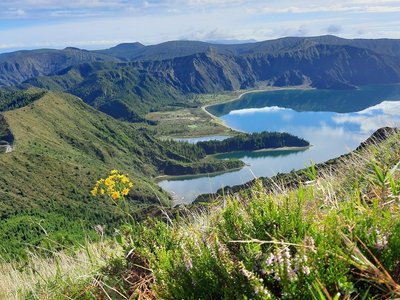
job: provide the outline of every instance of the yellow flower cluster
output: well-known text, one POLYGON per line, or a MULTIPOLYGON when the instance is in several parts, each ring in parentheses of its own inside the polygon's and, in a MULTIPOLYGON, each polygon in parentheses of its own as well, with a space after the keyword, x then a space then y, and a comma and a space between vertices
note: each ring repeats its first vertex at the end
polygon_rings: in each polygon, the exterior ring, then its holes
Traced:
POLYGON ((91 193, 95 198, 98 194, 110 196, 113 200, 117 200, 129 194, 130 189, 134 186, 132 182, 127 175, 120 174, 117 170, 112 170, 109 176, 105 179, 99 179, 91 191, 91 193))

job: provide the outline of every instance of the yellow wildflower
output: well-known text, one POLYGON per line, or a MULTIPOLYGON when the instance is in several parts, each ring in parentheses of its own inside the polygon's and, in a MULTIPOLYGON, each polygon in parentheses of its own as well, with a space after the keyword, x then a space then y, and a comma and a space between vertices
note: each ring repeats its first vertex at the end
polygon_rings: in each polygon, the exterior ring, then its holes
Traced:
POLYGON ((124 188, 121 192, 123 196, 125 196, 129 194, 129 189, 128 188, 124 188))
POLYGON ((113 187, 115 185, 115 181, 111 178, 109 177, 104 181, 106 182, 104 182, 107 187, 113 187))
POLYGON ((113 200, 118 200, 120 197, 120 192, 116 191, 114 192, 113 192, 111 196, 113 200))
POLYGON ((110 175, 104 179, 99 179, 91 191, 91 194, 94 196, 100 195, 104 196, 105 195, 109 197, 114 200, 117 200, 123 198, 129 194, 130 190, 134 185, 130 179, 128 174, 124 175, 125 174, 121 174, 116 170, 112 170, 110 175))

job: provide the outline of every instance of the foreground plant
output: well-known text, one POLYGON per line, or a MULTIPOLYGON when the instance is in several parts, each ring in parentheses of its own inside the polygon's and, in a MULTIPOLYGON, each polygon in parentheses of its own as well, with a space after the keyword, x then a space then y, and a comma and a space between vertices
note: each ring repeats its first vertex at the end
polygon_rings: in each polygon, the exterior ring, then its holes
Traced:
POLYGON ((97 196, 98 194, 103 195, 109 196, 114 202, 128 195, 130 190, 134 186, 128 175, 119 174, 118 170, 112 170, 110 174, 107 178, 98 180, 95 185, 91 191, 92 196, 97 196))

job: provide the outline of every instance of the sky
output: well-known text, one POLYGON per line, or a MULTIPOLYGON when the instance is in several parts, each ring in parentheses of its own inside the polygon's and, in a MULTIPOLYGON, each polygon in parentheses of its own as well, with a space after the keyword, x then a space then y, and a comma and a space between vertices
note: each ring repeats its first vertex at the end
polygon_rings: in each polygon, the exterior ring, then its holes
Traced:
POLYGON ((0 0, 0 52, 7 52, 19 49, 52 48, 62 49, 68 46, 90 49, 104 49, 123 42, 140 42, 147 45, 172 40, 236 41, 255 40, 259 41, 289 36, 311 36, 331 34, 346 38, 400 38, 400 0, 327 0, 323 1, 311 0, 248 0, 121 0, 0 0))

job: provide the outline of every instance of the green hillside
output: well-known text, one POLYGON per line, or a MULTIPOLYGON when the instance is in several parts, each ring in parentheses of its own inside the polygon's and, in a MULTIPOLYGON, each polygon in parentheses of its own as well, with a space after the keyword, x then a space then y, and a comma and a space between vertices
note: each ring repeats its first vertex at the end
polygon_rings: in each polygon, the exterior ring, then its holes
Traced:
POLYGON ((89 190, 96 180, 114 168, 127 173, 135 180, 133 189, 129 195, 131 206, 138 216, 151 204, 170 204, 169 196, 154 183, 151 178, 163 174, 169 174, 168 170, 185 169, 185 172, 211 172, 241 166, 240 161, 216 161, 204 159, 205 153, 200 149, 190 144, 156 140, 144 129, 129 123, 117 121, 87 105, 78 98, 68 94, 47 92, 42 98, 22 108, 3 113, 0 133, 5 136, 12 132, 13 152, 0 154, 0 242, 6 251, 0 251, 2 256, 7 255, 7 251, 25 248, 22 243, 39 243, 47 230, 57 236, 59 241, 74 242, 71 236, 77 229, 80 233, 84 228, 91 230, 94 224, 107 224, 111 230, 121 219, 120 212, 105 202, 93 199, 89 194, 89 190), (37 224, 42 218, 47 225, 42 228, 37 224), (29 231, 32 221, 36 229, 29 231), (34 222, 27 216, 34 216, 34 222), (56 220, 65 220, 60 223, 56 220), (18 232, 24 232, 21 236, 18 232))
POLYGON ((118 64, 110 63, 88 63, 68 68, 63 70, 55 75, 32 78, 24 83, 23 87, 32 86, 57 91, 65 91, 73 94, 83 99, 86 103, 115 118, 132 122, 140 122, 145 121, 144 115, 150 111, 172 109, 175 107, 186 107, 191 105, 175 87, 162 82, 156 78, 154 74, 141 70, 133 65, 125 64, 118 64))

